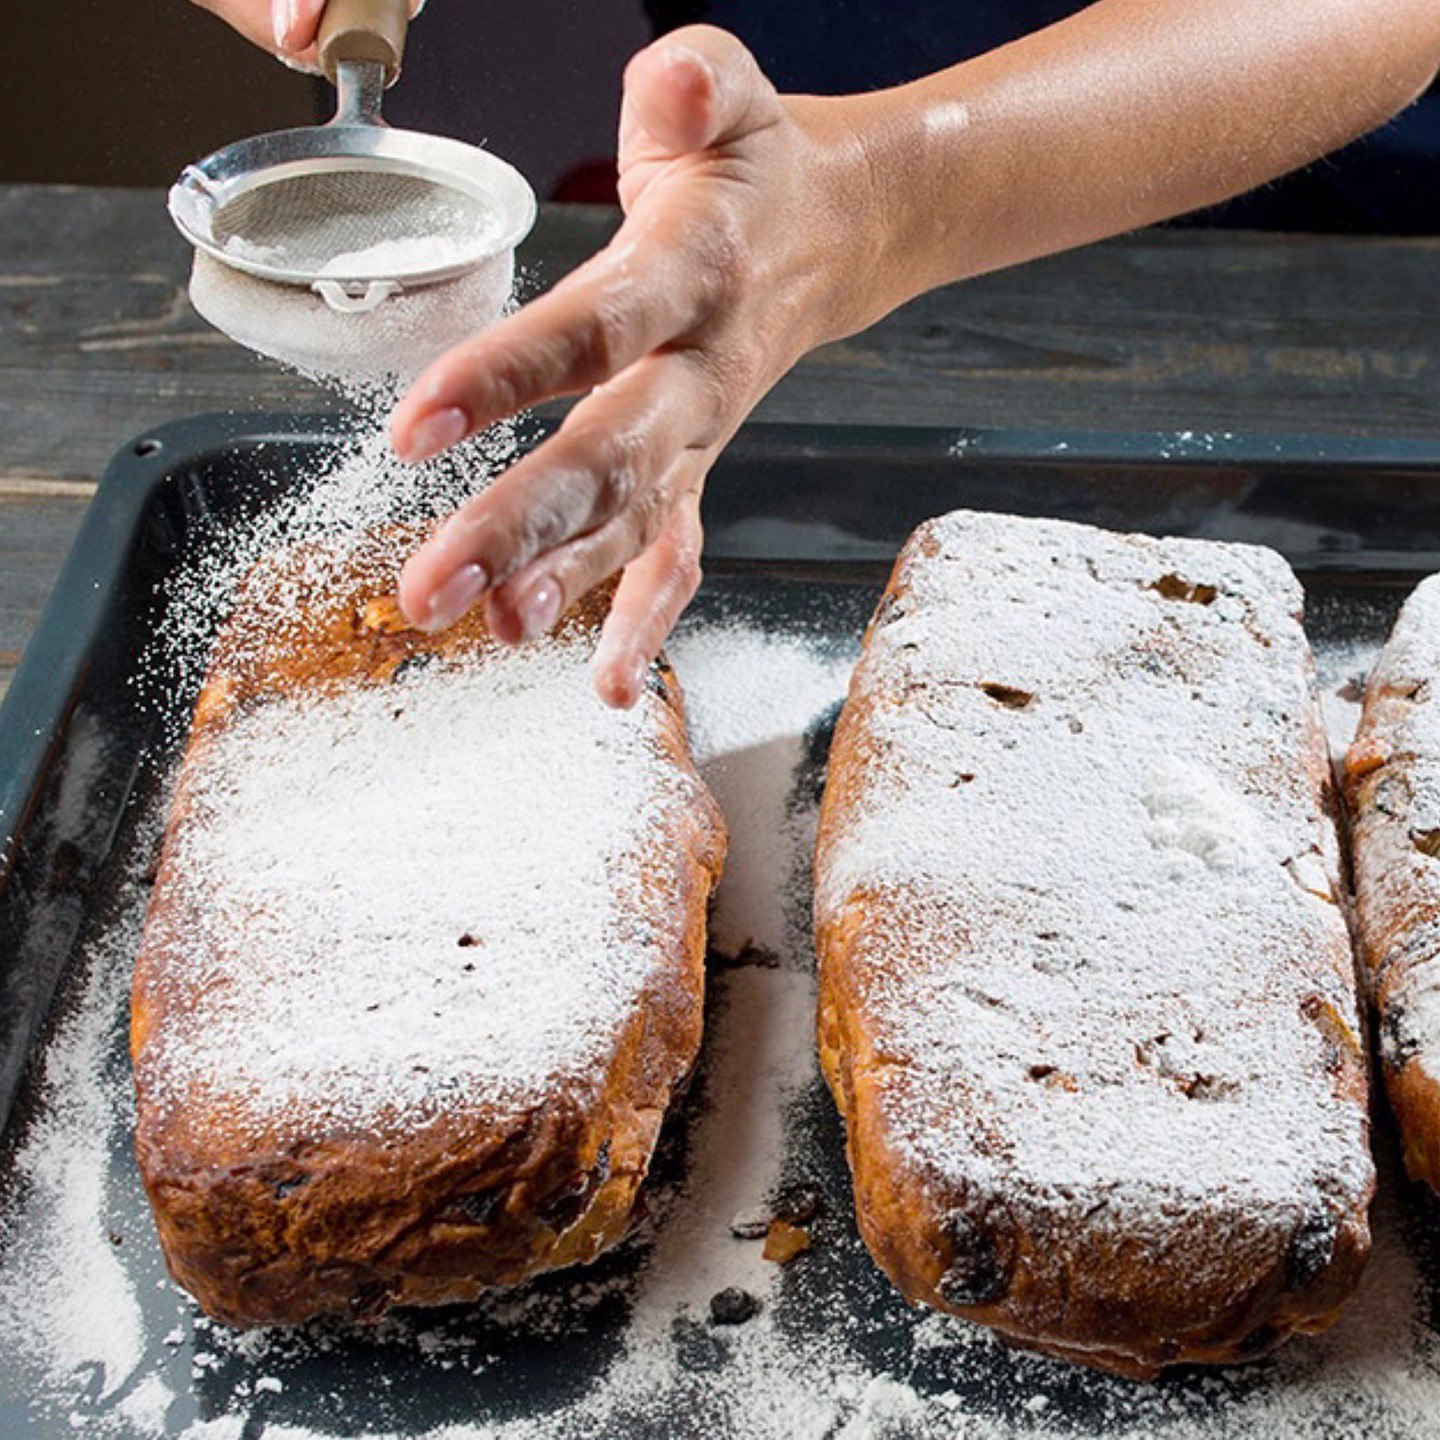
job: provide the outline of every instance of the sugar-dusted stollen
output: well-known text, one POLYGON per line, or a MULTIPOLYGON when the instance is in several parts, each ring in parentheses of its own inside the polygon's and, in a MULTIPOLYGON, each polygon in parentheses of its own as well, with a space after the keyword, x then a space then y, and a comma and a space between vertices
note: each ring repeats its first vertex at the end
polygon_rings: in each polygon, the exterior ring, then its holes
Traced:
POLYGON ((407 629, 387 593, 395 546, 379 545, 379 560, 312 547, 275 556, 252 575, 212 660, 183 764, 135 975, 132 1041, 138 1096, 137 1156, 172 1273, 212 1314, 235 1324, 294 1322, 327 1311, 372 1316, 392 1304, 441 1304, 593 1256, 624 1233, 663 1118, 692 1066, 700 1040, 706 903, 724 852, 723 822, 689 760, 679 688, 662 670, 634 712, 607 710, 594 695, 587 662, 607 599, 592 596, 565 619, 557 636, 513 652, 491 642, 476 617, 434 638, 407 629))
POLYGON ((1440 576, 1420 584, 1407 602, 1367 684, 1361 723, 1346 760, 1346 791, 1351 820, 1358 921, 1365 979, 1378 1016, 1379 1054, 1387 1092, 1400 1125, 1407 1168, 1412 1176, 1440 1190, 1440 693, 1440 576))
POLYGON ((906 546, 872 622, 834 743, 816 858, 821 1060, 847 1123, 860 1226, 874 1255, 908 1297, 979 1320, 1030 1346, 1138 1377, 1172 1363, 1236 1361, 1263 1353, 1292 1332, 1326 1326, 1355 1284, 1368 1248, 1367 1205, 1374 1187, 1353 963, 1339 892, 1333 797, 1296 580, 1278 555, 1250 547, 1116 535, 1075 525, 959 512, 922 525, 906 546))

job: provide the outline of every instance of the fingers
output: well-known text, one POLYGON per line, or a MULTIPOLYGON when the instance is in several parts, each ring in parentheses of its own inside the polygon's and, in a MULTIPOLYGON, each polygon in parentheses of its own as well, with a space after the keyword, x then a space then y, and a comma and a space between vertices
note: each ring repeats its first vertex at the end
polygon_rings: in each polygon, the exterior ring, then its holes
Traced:
POLYGON ((696 464, 703 451, 684 452, 644 497, 603 525, 545 553, 485 597, 486 627, 504 643, 517 644, 548 632, 562 613, 588 592, 653 548, 665 534, 683 495, 679 487, 690 474, 704 475, 704 467, 696 464))
POLYGON ((675 499, 672 470, 683 453, 710 449, 723 439, 719 417, 720 393, 701 362, 689 352, 664 352, 646 358, 577 405, 554 436, 518 462, 490 488, 464 504, 408 562, 401 577, 400 603, 410 622, 427 631, 447 628, 486 591, 498 591, 487 608, 495 634, 510 643, 548 630, 571 601, 647 547, 664 528, 675 499))
POLYGON ((625 125, 643 129, 657 146, 676 155, 722 145, 774 122, 780 114, 776 93, 745 46, 730 33, 710 26, 695 25, 675 31, 636 54, 625 74, 625 125))
POLYGON ((641 696, 649 666, 701 582, 702 533, 699 510, 700 488, 714 452, 688 452, 676 462, 662 491, 673 499, 667 520, 643 549, 622 526, 611 526, 543 558, 485 599, 489 631, 507 643, 516 643, 540 633, 518 628, 517 610, 538 584, 552 587, 547 629, 572 605, 624 565, 624 570, 592 664, 598 695, 615 708, 630 708, 641 696))
POLYGON ((675 477, 680 499, 668 524, 654 543, 625 568, 592 663, 596 688, 601 700, 615 708, 631 708, 642 695, 649 666, 700 585, 703 534, 700 516, 700 487, 712 456, 691 452, 678 463, 684 473, 675 477))
POLYGON ((440 358, 422 374, 391 416, 391 441, 399 457, 414 464, 438 453, 485 425, 556 396, 581 392, 610 379, 639 359, 691 329, 709 305, 717 270, 702 257, 716 238, 697 227, 687 235, 689 213, 678 206, 638 234, 622 230, 608 248, 541 297, 440 358))

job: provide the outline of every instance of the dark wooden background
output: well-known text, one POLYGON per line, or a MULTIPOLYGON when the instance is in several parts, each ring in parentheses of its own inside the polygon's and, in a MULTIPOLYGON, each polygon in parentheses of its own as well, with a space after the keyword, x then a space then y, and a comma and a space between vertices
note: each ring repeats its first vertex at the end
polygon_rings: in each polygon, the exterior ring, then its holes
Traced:
MULTIPOLYGON (((814 353, 760 406, 759 417, 775 421, 959 426, 1038 425, 1073 431, 1131 429, 1440 437, 1440 241, 1285 237, 1174 230, 1142 234, 935 292, 860 336, 814 353)), ((190 311, 186 295, 189 255, 167 220, 160 191, 0 186, 0 693, 12 671, 107 457, 152 425, 201 411, 330 407, 327 397, 213 332, 190 311)), ((605 241, 616 220, 608 210, 550 206, 520 257, 534 286, 550 283, 605 241)))

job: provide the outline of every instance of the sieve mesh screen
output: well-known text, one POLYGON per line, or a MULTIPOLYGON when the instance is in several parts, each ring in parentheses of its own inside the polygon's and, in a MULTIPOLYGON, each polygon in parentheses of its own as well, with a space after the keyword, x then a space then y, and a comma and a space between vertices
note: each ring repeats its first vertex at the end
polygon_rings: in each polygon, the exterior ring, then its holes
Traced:
POLYGON ((329 168, 257 185, 218 210, 213 218, 213 236, 227 256, 319 277, 359 280, 402 279, 473 262, 482 257, 498 232, 495 205, 425 177, 391 171, 329 168))

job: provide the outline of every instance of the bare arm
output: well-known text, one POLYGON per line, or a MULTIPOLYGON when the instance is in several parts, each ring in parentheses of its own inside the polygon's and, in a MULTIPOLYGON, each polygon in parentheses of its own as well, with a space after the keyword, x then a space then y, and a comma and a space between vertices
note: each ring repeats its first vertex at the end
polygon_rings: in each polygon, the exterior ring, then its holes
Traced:
POLYGON ((967 64, 855 103, 856 129, 871 157, 887 213, 885 262, 903 271, 900 299, 939 284, 1142 226, 1243 192, 1317 158, 1390 118, 1424 91, 1440 65, 1440 5, 1430 0, 1101 0, 1073 17, 967 64))

